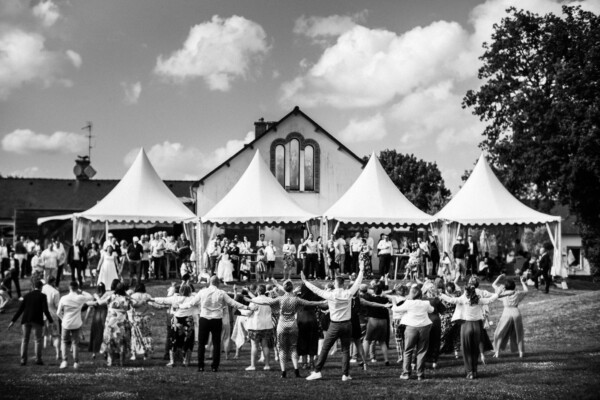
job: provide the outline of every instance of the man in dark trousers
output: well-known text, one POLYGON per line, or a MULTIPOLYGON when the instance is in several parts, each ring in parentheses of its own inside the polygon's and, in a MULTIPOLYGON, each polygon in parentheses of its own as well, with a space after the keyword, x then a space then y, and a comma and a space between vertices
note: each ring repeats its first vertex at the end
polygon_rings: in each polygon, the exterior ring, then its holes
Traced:
MULTIPOLYGON (((540 275, 543 276, 545 284, 545 293, 548 294, 551 283, 551 275, 550 273, 552 265, 552 261, 548 252, 548 251, 544 245, 540 250, 539 270, 538 274, 542 274, 540 275)), ((538 288, 538 280, 536 277, 535 282, 535 287, 538 288)))
POLYGON ((455 276, 459 275, 461 278, 466 266, 465 263, 465 255, 467 254, 468 248, 463 242, 462 236, 459 235, 457 238, 457 243, 455 243, 452 249, 453 256, 455 264, 455 276))
POLYGON ((42 280, 35 281, 35 289, 27 294, 24 298, 18 310, 12 319, 8 327, 10 329, 20 316, 23 315, 21 322, 22 326, 21 365, 26 366, 28 357, 27 358, 28 346, 32 329, 35 335, 35 342, 36 364, 43 365, 42 356, 42 336, 44 320, 43 317, 45 315, 50 324, 53 320, 48 308, 47 297, 41 291, 43 284, 42 280))
POLYGON ((476 241, 474 241, 472 235, 468 235, 467 238, 468 253, 467 262, 467 275, 476 275, 478 270, 477 259, 479 255, 479 251, 478 246, 476 241))

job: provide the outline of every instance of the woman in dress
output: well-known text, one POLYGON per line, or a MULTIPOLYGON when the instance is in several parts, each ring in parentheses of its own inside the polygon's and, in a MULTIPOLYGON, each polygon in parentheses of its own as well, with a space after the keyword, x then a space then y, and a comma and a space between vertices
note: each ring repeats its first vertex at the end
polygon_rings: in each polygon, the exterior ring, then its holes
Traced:
POLYGON ((326 301, 309 301, 293 295, 293 284, 290 280, 286 280, 282 287, 284 295, 280 297, 264 299, 252 299, 249 301, 259 304, 267 304, 278 307, 279 312, 279 316, 276 330, 279 353, 279 359, 281 371, 281 377, 286 379, 286 363, 288 358, 291 358, 294 369, 295 376, 299 377, 297 344, 299 337, 299 330, 297 320, 297 314, 304 306, 317 306, 326 304, 326 301))
MULTIPOLYGON (((309 367, 313 370, 315 357, 318 355, 318 346, 320 333, 319 330, 319 323, 316 306, 305 306, 297 313, 298 333, 298 339, 297 346, 298 356, 303 359, 303 366, 305 369, 309 367)), ((321 297, 315 294, 303 284, 300 288, 299 298, 308 301, 323 301, 321 297)))
POLYGON ((422 255, 422 251, 416 243, 412 243, 408 261, 406 265, 406 269, 405 280, 415 280, 418 276, 419 272, 421 269, 422 259, 423 259, 422 255))
POLYGON ((490 297, 483 298, 478 295, 475 286, 469 284, 465 289, 465 293, 460 297, 451 297, 444 294, 440 294, 440 298, 446 302, 449 303, 462 305, 462 318, 464 321, 461 326, 461 346, 463 350, 463 357, 467 379, 475 379, 479 376, 477 370, 480 351, 481 333, 483 317, 483 306, 495 301, 499 296, 495 294, 490 297))
POLYGON ((287 237, 286 244, 284 244, 282 249, 284 265, 283 266, 283 280, 291 279, 292 271, 296 270, 295 269, 296 263, 296 255, 297 249, 291 238, 287 237))
POLYGON ((119 359, 119 365, 122 366, 125 358, 128 354, 131 348, 131 325, 128 317, 128 313, 132 307, 132 301, 126 294, 126 288, 123 283, 119 283, 114 292, 105 302, 96 296, 96 303, 101 304, 106 303, 108 306, 106 321, 103 336, 103 342, 101 348, 101 352, 106 354, 107 358, 107 365, 112 367, 114 355, 118 355, 119 359))
POLYGON ((364 265, 364 275, 365 279, 369 279, 373 276, 372 271, 372 267, 371 252, 365 238, 363 238, 362 241, 363 242, 361 250, 359 254, 359 264, 364 265))
MULTIPOLYGON (((459 359, 460 341, 460 326, 462 322, 462 305, 450 303, 442 300, 446 310, 440 315, 441 329, 441 341, 440 352, 443 354, 449 354, 453 352, 456 359, 459 359)), ((448 296, 455 297, 460 297, 462 294, 453 282, 446 282, 445 287, 445 292, 448 296)), ((457 275, 455 279, 458 279, 459 275, 457 275)))
POLYGON ((97 285, 96 293, 99 299, 98 304, 88 308, 86 315, 86 321, 89 314, 92 313, 92 318, 88 351, 92 353, 92 358, 96 359, 96 354, 100 352, 103 341, 103 337, 108 307, 107 306, 107 300, 112 294, 119 282, 119 281, 115 279, 113 287, 111 287, 111 291, 107 291, 103 282, 97 285))
MULTIPOLYGON (((389 366, 388 352, 389 330, 389 312, 386 308, 367 306, 367 315, 368 319, 366 333, 363 343, 363 349, 366 355, 370 345, 376 342, 380 345, 383 354, 385 365, 389 366)), ((377 284, 374 288, 374 295, 365 294, 363 298, 364 300, 384 306, 389 303, 388 298, 382 295, 383 289, 382 284, 377 284)), ((376 362, 375 357, 370 362, 376 362)), ((373 358, 375 354, 375 351, 373 351, 373 358)))
MULTIPOLYGON (((504 309, 497 326, 494 335, 494 357, 498 359, 500 350, 504 350, 509 340, 511 344, 511 351, 514 352, 518 351, 521 358, 524 356, 524 333, 522 317, 518 306, 527 294, 528 290, 524 274, 521 279, 523 291, 517 291, 514 280, 507 280, 504 285, 504 292, 500 294, 502 298, 504 309)), ((499 291, 498 281, 505 276, 502 273, 493 284, 495 290, 499 291)))
POLYGON ((109 245, 104 253, 101 255, 98 267, 98 284, 104 283, 105 287, 110 287, 114 279, 120 280, 120 273, 119 268, 118 257, 111 246, 109 245))
POLYGON ((173 307, 178 307, 173 313, 168 337, 169 357, 170 360, 166 367, 174 367, 177 353, 182 352, 184 356, 183 366, 189 366, 195 340, 194 315, 197 311, 197 307, 192 305, 193 297, 191 297, 192 291, 191 287, 187 285, 181 285, 178 295, 168 297, 152 298, 148 300, 158 304, 170 305, 173 307))
POLYGON ((234 266, 230 258, 230 253, 229 242, 227 238, 225 238, 217 268, 217 277, 223 282, 230 282, 234 281, 233 273, 234 271, 234 266))
POLYGON ((318 279, 325 279, 329 273, 327 264, 325 259, 326 255, 326 250, 321 235, 317 239, 317 248, 318 256, 317 269, 315 272, 315 277, 318 279))
POLYGON ((428 350, 426 356, 426 361, 432 363, 432 368, 436 369, 440 353, 441 343, 441 316, 445 311, 445 307, 441 300, 438 297, 438 289, 432 284, 430 284, 423 293, 425 300, 429 301, 434 310, 427 315, 432 323, 431 325, 428 350))
POLYGON ((269 240, 268 244, 265 248, 265 254, 267 262, 267 280, 274 278, 274 273, 277 250, 274 244, 273 240, 269 240))
POLYGON ((90 248, 87 253, 88 268, 89 268, 91 280, 91 286, 96 286, 97 284, 96 280, 97 280, 98 267, 100 259, 100 255, 99 248, 97 243, 93 242, 90 248))
POLYGON ((132 329, 131 352, 131 360, 135 360, 137 355, 142 355, 144 360, 153 352, 153 341, 150 321, 150 317, 154 315, 148 303, 151 297, 146 291, 144 283, 139 282, 136 287, 134 293, 130 296, 134 303, 129 315, 132 329))

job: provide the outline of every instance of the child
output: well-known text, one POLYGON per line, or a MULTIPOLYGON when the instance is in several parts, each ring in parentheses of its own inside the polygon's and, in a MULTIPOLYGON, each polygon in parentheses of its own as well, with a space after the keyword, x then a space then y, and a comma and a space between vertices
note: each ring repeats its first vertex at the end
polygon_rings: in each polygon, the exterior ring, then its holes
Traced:
POLYGON ((240 271, 239 273, 242 281, 249 281, 251 277, 251 271, 250 264, 248 258, 244 256, 244 257, 241 258, 240 271))
POLYGON ((451 269, 452 263, 449 256, 447 252, 444 252, 444 254, 440 263, 440 270, 438 273, 438 275, 443 277, 446 282, 450 282, 452 279, 452 273, 451 269))
POLYGON ((257 261, 256 268, 257 280, 259 281, 261 280, 266 281, 266 275, 265 256, 265 252, 263 248, 258 248, 257 255, 257 261))

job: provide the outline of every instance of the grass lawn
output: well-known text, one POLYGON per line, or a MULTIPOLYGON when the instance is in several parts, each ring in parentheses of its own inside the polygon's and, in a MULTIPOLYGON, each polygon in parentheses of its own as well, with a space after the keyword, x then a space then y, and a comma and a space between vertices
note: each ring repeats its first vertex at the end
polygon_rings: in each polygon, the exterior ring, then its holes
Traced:
MULTIPOLYGON (((341 383, 340 354, 330 357, 323 371, 324 380, 312 382, 294 378, 280 379, 278 370, 247 372, 243 369, 249 365, 249 344, 243 347, 239 360, 223 360, 219 373, 197 373, 195 367, 167 369, 162 359, 164 344, 164 311, 157 311, 153 328, 157 350, 148 361, 127 361, 124 367, 106 367, 101 360, 93 360, 82 346, 80 370, 59 370, 51 348, 44 349, 45 366, 36 366, 32 359, 26 367, 19 366, 20 329, 16 326, 9 331, 5 329, 16 309, 16 303, 4 314, 0 314, 0 399, 154 399, 207 398, 211 399, 264 398, 268 399, 295 398, 337 399, 364 398, 382 399, 387 398, 431 398, 442 399, 463 398, 500 399, 561 399, 600 398, 600 292, 595 284, 583 281, 571 281, 569 290, 551 289, 549 296, 533 289, 522 306, 526 335, 526 356, 523 360, 506 352, 498 361, 487 355, 487 365, 479 367, 480 380, 468 381, 464 378, 462 361, 449 356, 443 356, 437 370, 427 370, 427 381, 399 381, 400 367, 396 365, 385 367, 382 362, 371 366, 366 373, 352 365, 353 381, 341 383)), ((147 290, 153 295, 163 296, 168 285, 151 284, 147 290)), ((501 301, 490 306, 495 327, 502 310, 501 301)), ((395 349, 390 349, 390 360, 395 360, 395 349)), ((29 355, 33 357, 33 343, 30 343, 29 355)), ((89 325, 84 332, 89 339, 89 325)))

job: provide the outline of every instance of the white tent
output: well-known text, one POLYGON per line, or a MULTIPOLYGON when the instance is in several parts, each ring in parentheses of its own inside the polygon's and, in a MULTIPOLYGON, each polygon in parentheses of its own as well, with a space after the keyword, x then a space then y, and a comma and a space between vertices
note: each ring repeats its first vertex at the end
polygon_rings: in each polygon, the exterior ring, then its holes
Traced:
POLYGON ((77 218, 82 218, 92 221, 123 222, 141 223, 146 222, 153 223, 174 223, 193 222, 197 220, 197 216, 181 202, 164 183, 158 175, 149 160, 143 148, 142 148, 130 168, 118 184, 97 204, 86 211, 73 214, 77 218))
POLYGON ((317 216, 304 210, 293 200, 279 183, 269 169, 257 150, 252 160, 244 173, 228 193, 205 215, 200 218, 203 223, 226 224, 279 224, 305 222, 317 216))
POLYGON ((418 209, 406 198, 391 180, 378 159, 373 153, 360 175, 346 193, 324 213, 324 218, 350 224, 366 224, 375 226, 392 225, 426 225, 433 222, 435 218, 418 209))
POLYGON ((448 252, 453 240, 447 232, 452 231, 456 233, 461 225, 545 225, 555 249, 554 256, 554 268, 561 268, 561 217, 553 216, 539 212, 527 206, 514 197, 502 184, 493 172, 484 155, 482 153, 468 180, 459 191, 444 208, 435 215, 436 219, 447 222, 442 235, 444 242, 441 246, 448 252), (448 229, 448 223, 458 223, 458 229, 448 229))

